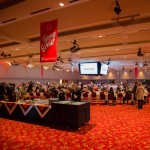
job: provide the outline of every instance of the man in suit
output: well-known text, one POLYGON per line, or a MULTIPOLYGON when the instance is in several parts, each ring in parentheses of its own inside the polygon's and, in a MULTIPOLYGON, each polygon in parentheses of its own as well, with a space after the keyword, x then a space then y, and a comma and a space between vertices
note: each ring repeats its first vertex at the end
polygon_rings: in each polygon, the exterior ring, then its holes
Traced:
POLYGON ((80 89, 78 89, 77 85, 74 85, 73 87, 72 96, 72 100, 75 101, 81 101, 81 93, 80 89))

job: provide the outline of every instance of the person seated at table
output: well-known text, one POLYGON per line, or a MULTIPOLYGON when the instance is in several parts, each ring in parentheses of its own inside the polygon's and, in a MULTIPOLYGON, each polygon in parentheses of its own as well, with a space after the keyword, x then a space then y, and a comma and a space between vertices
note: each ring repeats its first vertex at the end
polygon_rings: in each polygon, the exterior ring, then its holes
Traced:
POLYGON ((65 95, 63 91, 63 89, 60 89, 59 95, 58 98, 59 96, 59 101, 64 101, 65 99, 65 95))
POLYGON ((75 84, 73 87, 72 96, 72 100, 75 101, 81 101, 81 92, 79 88, 78 90, 78 88, 75 84))

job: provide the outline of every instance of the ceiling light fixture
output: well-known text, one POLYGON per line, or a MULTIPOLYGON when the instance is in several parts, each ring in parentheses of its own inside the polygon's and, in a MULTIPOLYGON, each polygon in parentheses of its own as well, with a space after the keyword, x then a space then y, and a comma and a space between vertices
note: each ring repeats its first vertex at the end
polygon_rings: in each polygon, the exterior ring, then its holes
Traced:
POLYGON ((17 61, 16 63, 15 59, 12 63, 11 61, 11 65, 14 66, 18 66, 19 65, 17 61))
POLYGON ((69 56, 68 61, 72 61, 72 58, 70 57, 69 56))
POLYGON ((73 43, 73 45, 70 49, 70 52, 73 53, 78 52, 76 51, 80 50, 79 45, 78 45, 76 40, 75 40, 71 43, 73 43))
POLYGON ((125 70, 125 67, 123 66, 122 70, 125 70))
POLYGON ((137 67, 138 63, 137 60, 135 64, 137 67))
POLYGON ((58 62, 54 63, 53 68, 52 66, 53 70, 55 70, 60 69, 58 70, 63 69, 63 67, 58 65, 57 63, 58 62))
POLYGON ((122 10, 121 10, 118 0, 116 0, 116 4, 114 8, 114 12, 118 15, 120 14, 122 10))
POLYGON ((7 57, 11 57, 11 54, 9 53, 1 52, 0 56, 4 57, 5 59, 7 57))
POLYGON ((111 60, 109 57, 107 64, 108 66, 110 64, 111 60))
POLYGON ((145 61, 143 65, 143 66, 147 66, 149 64, 145 61))
POLYGON ((141 57, 144 56, 144 52, 143 54, 140 47, 137 53, 137 56, 141 57))
POLYGON ((64 63, 63 59, 59 56, 58 58, 57 56, 57 61, 61 61, 59 62, 64 63))
POLYGON ((62 8, 64 5, 64 3, 60 2, 59 4, 62 8))

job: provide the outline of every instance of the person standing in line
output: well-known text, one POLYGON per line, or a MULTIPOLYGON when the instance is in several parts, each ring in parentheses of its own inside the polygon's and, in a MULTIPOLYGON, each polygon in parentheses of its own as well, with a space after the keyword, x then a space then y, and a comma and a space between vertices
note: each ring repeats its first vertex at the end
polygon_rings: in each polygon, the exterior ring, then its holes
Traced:
POLYGON ((138 101, 138 109, 142 109, 143 107, 144 93, 144 86, 143 88, 142 83, 139 83, 139 84, 136 90, 136 97, 138 101))

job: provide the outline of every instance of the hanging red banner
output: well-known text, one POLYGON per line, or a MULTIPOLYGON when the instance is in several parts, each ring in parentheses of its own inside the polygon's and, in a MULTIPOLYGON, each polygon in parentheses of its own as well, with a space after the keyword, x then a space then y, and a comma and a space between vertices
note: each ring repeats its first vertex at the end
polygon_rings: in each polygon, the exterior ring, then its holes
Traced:
POLYGON ((138 67, 135 67, 135 73, 134 71, 135 75, 135 78, 139 77, 138 76, 138 67))
POLYGON ((57 59, 57 40, 58 36, 57 27, 57 22, 59 21, 55 20, 52 20, 52 21, 41 23, 40 28, 40 62, 55 62, 57 59))

